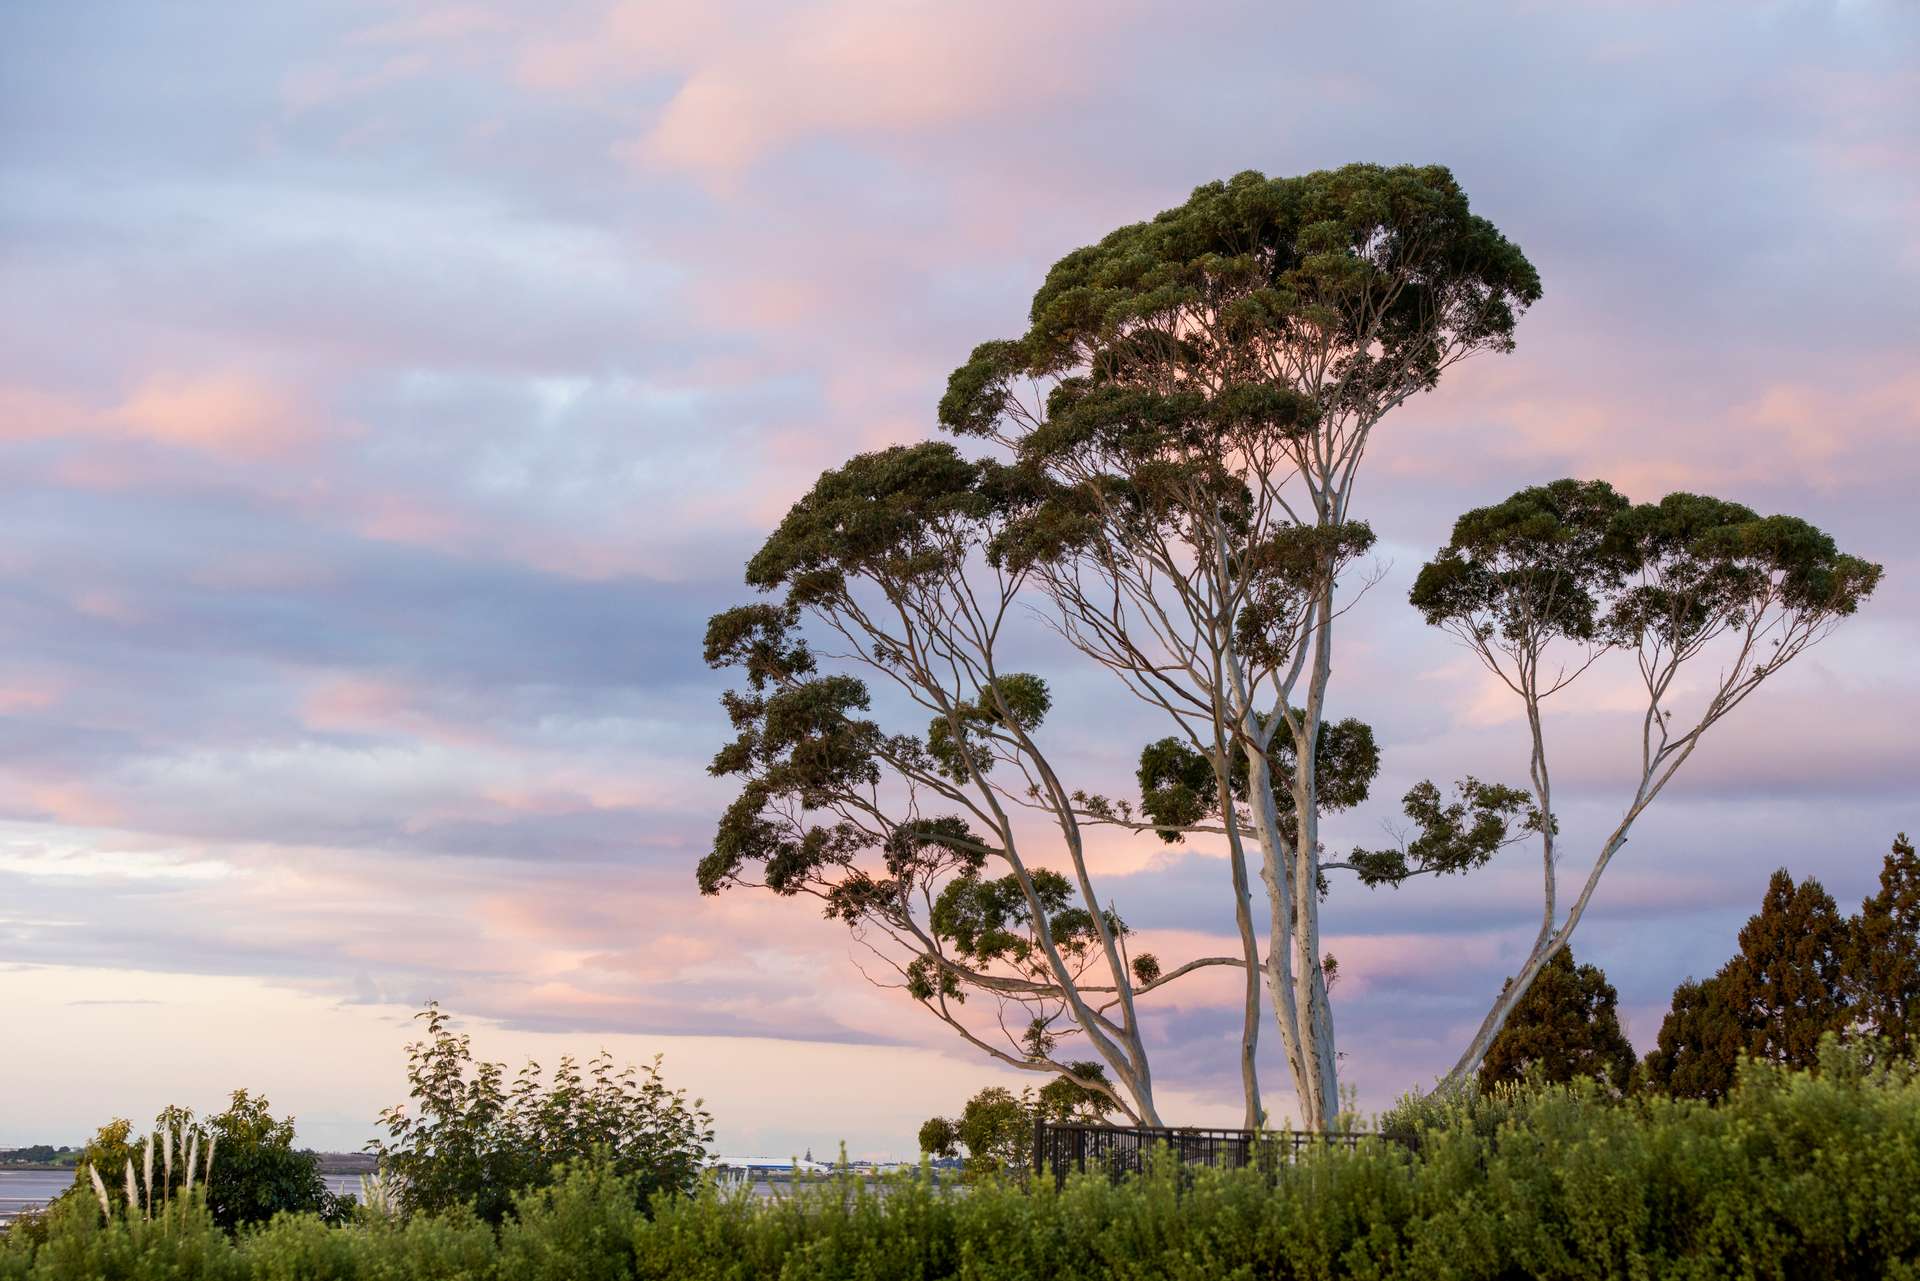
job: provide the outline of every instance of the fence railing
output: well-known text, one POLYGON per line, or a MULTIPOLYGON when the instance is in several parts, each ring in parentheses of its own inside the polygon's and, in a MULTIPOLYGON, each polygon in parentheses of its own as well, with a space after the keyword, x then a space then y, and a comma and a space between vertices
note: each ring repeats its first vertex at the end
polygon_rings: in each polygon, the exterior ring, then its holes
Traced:
POLYGON ((1149 1153, 1163 1144, 1177 1162, 1185 1166, 1236 1169, 1250 1167, 1273 1171, 1297 1161, 1307 1151, 1330 1146, 1351 1150, 1363 1142, 1384 1140, 1380 1134, 1357 1132, 1254 1131, 1200 1128, 1154 1128, 1066 1123, 1058 1124, 1035 1120, 1033 1166, 1036 1175, 1050 1171, 1059 1182, 1070 1172, 1093 1169, 1115 1178, 1142 1170, 1149 1153))

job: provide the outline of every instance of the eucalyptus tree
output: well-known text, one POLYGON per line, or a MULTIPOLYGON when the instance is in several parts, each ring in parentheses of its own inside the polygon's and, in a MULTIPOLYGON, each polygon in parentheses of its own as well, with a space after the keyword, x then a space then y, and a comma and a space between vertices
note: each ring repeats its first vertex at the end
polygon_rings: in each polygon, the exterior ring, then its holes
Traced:
POLYGON ((737 734, 710 767, 742 784, 697 872, 704 893, 746 884, 819 901, 826 915, 845 923, 911 997, 975 1048, 1013 1067, 1055 1075, 1110 1099, 1137 1122, 1160 1123, 1136 999, 1220 958, 1204 958, 1164 971, 1151 955, 1128 956, 1128 926, 1096 892, 1079 804, 1041 740, 1052 697, 1046 680, 1002 665, 1016 605, 1032 571, 1008 540, 1041 499, 1033 475, 932 442, 859 456, 820 477, 748 563, 747 582, 779 597, 716 614, 705 638, 708 662, 742 671, 746 685, 723 698, 737 734), (1080 1035, 1099 1058, 1066 1059, 1063 1045, 1080 1035), (868 679, 885 682, 878 701, 868 679))
POLYGON ((994 443, 1033 481, 1035 501, 1002 531, 1007 553, 1050 598, 1060 634, 1170 721, 1185 759, 1157 744, 1142 761, 1143 783, 1169 762, 1213 818, 1153 811, 1167 797, 1142 796, 1142 811, 1095 791, 1076 797, 1080 820, 1180 836, 1205 831, 1224 838, 1245 981, 1240 1062, 1250 1125, 1261 1112, 1254 1063, 1263 977, 1306 1126, 1324 1128, 1338 1110, 1334 1033, 1320 942, 1319 905, 1326 871, 1343 866, 1377 883, 1484 862, 1484 836, 1517 813, 1516 798, 1498 790, 1409 796, 1409 812, 1456 820, 1419 847, 1324 861, 1320 820, 1362 778, 1327 757, 1329 736, 1354 738, 1328 711, 1341 577, 1367 554, 1374 537, 1355 509, 1360 465, 1383 417, 1473 352, 1511 350, 1517 316, 1540 295, 1538 277, 1522 253, 1480 216, 1445 168, 1357 166, 1275 180, 1251 172, 1199 188, 1187 203, 1060 259, 1035 296, 1024 335, 981 345, 951 378, 939 419, 949 432, 994 443), (1264 959, 1251 905, 1248 845, 1256 847, 1269 907, 1264 959))
POLYGON ((1543 890, 1540 924, 1526 959, 1499 993, 1447 1079, 1462 1083, 1477 1070, 1513 1009, 1538 975, 1567 946, 1609 865, 1639 819, 1698 748, 1704 736, 1778 671, 1825 637, 1869 596, 1881 578, 1881 566, 1840 552, 1831 538, 1803 520, 1786 516, 1763 517, 1736 503, 1688 493, 1672 493, 1658 503, 1632 504, 1605 482, 1568 480, 1522 490, 1501 504, 1466 512, 1455 524, 1450 541, 1419 572, 1410 599, 1430 623, 1455 635, 1520 702, 1524 712, 1543 890), (1561 908, 1559 868, 1562 855, 1543 711, 1547 699, 1565 689, 1611 652, 1630 657, 1640 685, 1631 735, 1638 769, 1618 820, 1601 840, 1570 904, 1561 908))

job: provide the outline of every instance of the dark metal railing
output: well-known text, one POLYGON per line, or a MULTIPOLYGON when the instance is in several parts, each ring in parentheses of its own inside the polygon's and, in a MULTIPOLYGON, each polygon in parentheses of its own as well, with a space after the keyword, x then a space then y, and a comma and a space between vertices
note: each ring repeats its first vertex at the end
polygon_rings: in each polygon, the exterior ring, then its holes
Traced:
POLYGON ((1035 1122, 1033 1168, 1036 1174, 1051 1171, 1057 1181, 1063 1181, 1069 1172, 1099 1170, 1116 1179, 1142 1170, 1151 1152, 1162 1145, 1181 1166, 1235 1169, 1254 1167, 1271 1172, 1296 1162, 1305 1152, 1330 1147, 1352 1150, 1364 1141, 1381 1139, 1379 1134, 1355 1132, 1254 1131, 1200 1128, 1162 1128, 1035 1122))

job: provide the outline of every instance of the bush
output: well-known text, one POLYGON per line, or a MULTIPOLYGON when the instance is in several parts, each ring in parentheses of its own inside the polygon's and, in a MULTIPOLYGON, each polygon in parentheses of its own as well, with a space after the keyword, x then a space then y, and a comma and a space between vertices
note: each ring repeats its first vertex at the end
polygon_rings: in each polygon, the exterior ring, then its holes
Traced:
POLYGON ((331 1193, 321 1173, 316 1152, 294 1148, 294 1117, 274 1119, 265 1096, 251 1096, 245 1089, 233 1092, 227 1110, 205 1120, 204 1129, 215 1138, 216 1162, 205 1188, 213 1222, 230 1230, 242 1225, 265 1222, 282 1213, 313 1213, 328 1221, 338 1221, 352 1212, 352 1198, 331 1193))
POLYGON ((1076 1176, 1062 1188, 985 1183, 958 1194, 940 1192, 925 1174, 901 1176, 880 1191, 849 1177, 800 1185, 792 1196, 763 1203, 707 1183, 694 1196, 661 1198, 651 1219, 636 1209, 632 1179, 606 1165, 571 1165, 546 1188, 521 1196, 497 1233, 468 1212, 329 1227, 311 1216, 284 1216, 231 1242, 201 1213, 172 1225, 111 1222, 75 1203, 50 1215, 46 1240, 0 1242, 0 1278, 415 1278, 581 1278, 585 1281, 713 1281, 935 1278, 1005 1281, 1099 1277, 1147 1279, 1589 1277, 1920 1277, 1920 1085, 1911 1066, 1877 1065, 1871 1051, 1828 1044, 1814 1072, 1751 1064, 1723 1104, 1654 1096, 1613 1102, 1593 1083, 1515 1089, 1403 1109, 1396 1121, 1420 1140, 1417 1152, 1392 1141, 1313 1151, 1271 1180, 1254 1171, 1180 1171, 1163 1158, 1126 1183, 1076 1176))
POLYGON ((547 1186, 569 1164, 596 1159, 627 1180, 634 1206, 643 1209, 660 1193, 691 1190, 712 1135, 711 1118, 700 1102, 665 1086, 657 1064, 618 1070, 604 1053, 589 1060, 584 1072, 571 1058, 562 1058, 550 1081, 543 1083, 539 1066, 530 1062, 509 1085, 504 1064, 474 1060, 469 1037, 450 1032, 447 1016, 431 1003, 418 1017, 426 1022, 426 1038, 408 1046, 408 1076, 415 1112, 402 1104, 381 1115, 388 1139, 371 1144, 403 1214, 438 1213, 466 1204, 488 1223, 501 1223, 522 1193, 547 1186))
POLYGON ((267 1098, 236 1090, 226 1110, 197 1123, 191 1110, 173 1106, 163 1109, 150 1131, 134 1132, 130 1121, 117 1118, 101 1128, 78 1156, 73 1184, 56 1200, 96 1206, 91 1171, 98 1169, 111 1205, 118 1211, 125 1203, 123 1172, 130 1163, 135 1170, 144 1208, 149 1195, 155 1214, 166 1201, 180 1196, 187 1182, 190 1143, 195 1156, 195 1181, 205 1192, 206 1206, 215 1225, 230 1232, 248 1224, 264 1222, 281 1213, 311 1213, 335 1222, 352 1212, 352 1198, 331 1194, 320 1172, 317 1153, 294 1148, 294 1117, 274 1118, 267 1098), (153 1141, 152 1188, 147 1188, 147 1142, 153 1141), (158 1135, 170 1131, 174 1147, 169 1161, 158 1135), (211 1140, 215 1161, 210 1178, 206 1160, 211 1140))

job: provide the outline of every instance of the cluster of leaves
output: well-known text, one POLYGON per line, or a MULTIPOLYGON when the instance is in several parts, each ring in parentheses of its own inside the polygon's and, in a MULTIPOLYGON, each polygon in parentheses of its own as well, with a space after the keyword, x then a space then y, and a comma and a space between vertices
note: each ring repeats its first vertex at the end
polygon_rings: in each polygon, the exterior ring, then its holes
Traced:
MULTIPOLYGON (((1182 740, 1168 737, 1147 745, 1141 752, 1137 774, 1141 797, 1141 810, 1158 828, 1162 840, 1173 843, 1185 840, 1185 829, 1220 817, 1220 792, 1214 760, 1182 740)), ((1355 718, 1321 723, 1315 756, 1322 810, 1342 811, 1363 803, 1380 766, 1380 753, 1371 727, 1355 718)), ((1294 799, 1288 781, 1296 763, 1290 740, 1282 736, 1272 747, 1272 797, 1289 840, 1295 833, 1294 799)), ((1245 752, 1233 751, 1227 765, 1229 795, 1239 803, 1249 800, 1250 769, 1245 752)))
MULTIPOLYGON (((1353 871, 1367 886, 1396 885, 1417 874, 1461 874, 1484 865, 1498 850, 1526 832, 1538 830, 1543 821, 1530 796, 1518 788, 1467 778, 1456 784, 1451 800, 1431 780, 1415 784, 1401 802, 1413 828, 1398 846, 1375 849, 1355 847, 1345 861, 1327 866, 1353 871)), ((1140 810, 1166 843, 1183 842, 1190 831, 1219 817, 1219 772, 1211 756, 1174 737, 1154 741, 1142 750, 1137 775, 1141 796, 1140 810)), ((1321 722, 1315 764, 1321 812, 1343 812, 1364 802, 1380 766, 1380 753, 1370 726, 1356 718, 1321 722)), ((1281 735, 1270 748, 1272 802, 1286 840, 1296 840, 1295 798, 1289 779, 1296 766, 1290 739, 1281 735)), ((1234 751, 1226 764, 1229 796, 1237 803, 1248 800, 1250 769, 1245 752, 1234 751)), ((1106 816, 1121 812, 1101 797, 1082 797, 1094 813, 1106 816)))
POLYGON ((445 1014, 431 1003, 418 1017, 425 1022, 425 1037, 407 1048, 411 1104, 386 1109, 379 1118, 388 1136, 369 1145, 405 1216, 466 1207, 487 1223, 500 1223, 520 1193, 549 1184, 566 1163, 594 1159, 629 1181, 641 1209, 658 1193, 685 1191, 693 1186, 713 1134, 711 1116, 682 1090, 670 1090, 661 1078, 658 1059, 643 1068, 619 1068, 603 1053, 581 1067, 564 1057, 549 1080, 531 1062, 509 1082, 505 1065, 473 1058, 469 1037, 453 1033, 445 1014))
MULTIPOLYGON (((992 768, 993 758, 979 740, 994 729, 1032 730, 1050 704, 1045 682, 1026 674, 1005 674, 931 719, 926 736, 886 735, 869 715, 871 696, 865 681, 843 674, 823 675, 799 628, 803 605, 853 607, 849 578, 878 579, 896 593, 951 571, 979 539, 957 531, 997 507, 994 468, 961 459, 949 445, 931 444, 862 456, 822 476, 749 565, 748 582, 766 589, 785 588, 786 600, 725 610, 709 621, 704 654, 711 667, 740 669, 748 687, 722 696, 736 735, 713 759, 709 772, 743 781, 696 873, 703 894, 754 882, 784 895, 814 894, 830 914, 852 922, 870 911, 905 921, 908 893, 946 872, 978 873, 990 847, 959 818, 916 816, 897 823, 881 815, 882 778, 906 775, 961 783, 992 768), (876 876, 861 860, 884 862, 885 876, 876 876)), ((897 653, 871 655, 880 668, 907 661, 897 653)))
POLYGON ((1143 1177, 986 1182, 956 1196, 922 1175, 905 1175, 876 1190, 855 1179, 820 1180, 770 1203, 709 1187, 641 1214, 632 1181, 603 1167, 578 1166, 519 1198, 498 1231, 464 1213, 330 1227, 310 1216, 286 1216, 233 1240, 202 1219, 164 1237, 84 1213, 58 1213, 45 1239, 0 1238, 0 1281, 151 1281, 190 1276, 209 1281, 372 1281, 398 1277, 530 1281, 735 1281, 759 1277, 806 1281, 861 1277, 1065 1281, 1069 1278, 1338 1277, 1412 1278, 1637 1276, 1905 1277, 1920 1267, 1920 1223, 1908 1210, 1920 1176, 1920 1082, 1910 1070, 1829 1044, 1816 1073, 1754 1063, 1723 1105, 1653 1096, 1621 1106, 1593 1087, 1538 1087, 1412 1107, 1391 1121, 1418 1141, 1309 1151, 1279 1171, 1188 1169, 1162 1158, 1143 1177))
POLYGON ((1085 449, 1155 461, 1170 439, 1195 456, 1227 456, 1248 428, 1306 430, 1322 418, 1432 385, 1453 348, 1509 348, 1516 314, 1540 295, 1538 276, 1519 250, 1469 210, 1465 194, 1445 168, 1353 165, 1291 178, 1272 178, 1250 171, 1198 188, 1186 203, 1060 259, 1033 299, 1028 332, 1017 340, 982 344, 953 376, 938 409, 942 426, 961 435, 990 435, 1004 418, 1015 379, 1062 375, 1036 452, 1057 455, 1085 449), (1306 351, 1321 355, 1328 375, 1310 396, 1285 360, 1306 351))
POLYGON ((1840 552, 1831 538, 1803 520, 1785 516, 1762 517, 1740 504, 1683 492, 1668 495, 1658 502, 1634 505, 1605 482, 1565 479, 1519 491, 1505 502, 1461 515, 1446 546, 1419 572, 1410 599, 1431 624, 1451 627, 1514 652, 1529 652, 1556 638, 1597 646, 1650 647, 1671 655, 1689 655, 1728 630, 1746 627, 1770 606, 1795 618, 1828 619, 1849 615, 1876 588, 1882 567, 1840 552))
MULTIPOLYGON (((950 945, 954 957, 978 970, 1000 962, 1038 982, 1050 972, 1041 951, 1027 886, 1040 905, 1056 950, 1076 973, 1099 945, 1093 913, 1078 905, 1077 896, 1066 877, 1047 868, 1028 872, 1025 886, 1017 874, 987 879, 971 873, 950 880, 937 896, 928 920, 934 935, 950 945)), ((1129 928, 1111 909, 1102 911, 1101 920, 1114 937, 1125 937, 1129 928)))
MULTIPOLYGON (((152 1173, 154 1204, 177 1197, 187 1182, 185 1135, 198 1128, 202 1136, 198 1151, 206 1153, 210 1139, 218 1161, 212 1172, 196 1171, 196 1195, 216 1226, 229 1232, 283 1213, 311 1213, 332 1221, 349 1213, 353 1199, 330 1191, 320 1171, 318 1154, 295 1147, 294 1117, 273 1117, 267 1097, 236 1089, 225 1110, 196 1121, 192 1110, 170 1105, 157 1116, 152 1132, 171 1130, 181 1138, 176 1161, 170 1165, 156 1159, 152 1173)), ((101 1127, 79 1154, 74 1183, 58 1198, 98 1211, 91 1171, 100 1172, 111 1207, 117 1215, 125 1209, 125 1193, 120 1174, 131 1163, 145 1180, 147 1132, 136 1132, 128 1120, 116 1119, 101 1127)))
POLYGON ((1073 252, 1055 264, 1033 299, 1027 331, 1016 339, 982 343, 952 375, 938 410, 941 427, 961 437, 988 437, 1010 448, 1022 495, 994 546, 1007 563, 1022 566, 1125 561, 1131 550, 1183 547, 1196 563, 1227 563, 1234 584, 1231 625, 1239 655, 1267 672, 1284 666, 1302 635, 1303 609, 1374 543, 1366 523, 1347 519, 1341 499, 1372 423, 1393 406, 1436 383, 1444 367, 1474 350, 1510 351, 1516 316, 1540 296, 1539 276, 1517 247, 1470 210, 1466 195, 1445 168, 1359 164, 1284 179, 1249 171, 1196 189, 1186 203, 1073 252), (1305 518, 1278 491, 1297 473, 1326 504, 1305 518), (1046 394, 1029 406, 1021 389, 1042 386, 1046 394))
POLYGON ((1499 849, 1526 832, 1539 830, 1546 821, 1527 792, 1507 785, 1485 783, 1470 776, 1456 784, 1454 799, 1448 800, 1432 781, 1423 781, 1411 787, 1403 799, 1403 810, 1415 829, 1399 846, 1376 849, 1354 848, 1345 864, 1368 886, 1395 885, 1416 874, 1460 874, 1485 865, 1499 849))
POLYGON ((1784 869, 1774 872, 1759 910, 1739 932, 1740 952, 1709 979, 1682 983, 1642 1068, 1647 1086, 1684 1097, 1723 1098, 1733 1086, 1742 1058, 1807 1068, 1817 1061, 1823 1036, 1834 1033, 1875 1037, 1890 1054, 1911 1057, 1920 1047, 1920 857, 1903 834, 1883 861, 1878 892, 1864 899, 1858 914, 1847 918, 1815 878, 1796 883, 1784 869))

